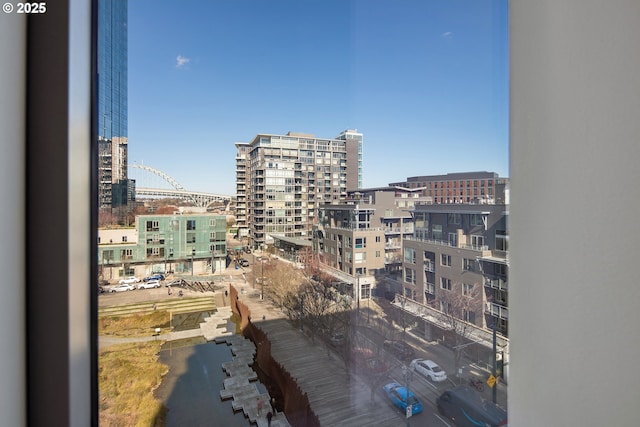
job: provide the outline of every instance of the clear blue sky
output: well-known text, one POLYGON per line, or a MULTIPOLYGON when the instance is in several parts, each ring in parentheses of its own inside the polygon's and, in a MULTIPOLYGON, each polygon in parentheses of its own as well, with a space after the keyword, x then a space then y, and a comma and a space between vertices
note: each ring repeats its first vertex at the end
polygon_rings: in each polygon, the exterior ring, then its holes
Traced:
POLYGON ((364 134, 363 178, 365 187, 385 186, 411 176, 486 170, 508 177, 508 5, 506 0, 258 0, 129 0, 129 162, 152 166, 171 175, 188 189, 235 195, 235 142, 249 142, 259 133, 283 134, 289 131, 310 133, 322 138, 333 138, 346 129, 356 129, 364 134))

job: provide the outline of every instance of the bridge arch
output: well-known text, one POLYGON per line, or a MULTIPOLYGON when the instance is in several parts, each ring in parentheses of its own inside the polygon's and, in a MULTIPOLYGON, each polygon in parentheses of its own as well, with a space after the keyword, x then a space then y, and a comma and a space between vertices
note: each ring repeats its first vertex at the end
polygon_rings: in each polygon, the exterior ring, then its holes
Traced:
POLYGON ((144 165, 132 164, 131 167, 143 170, 159 176, 173 187, 174 191, 136 187, 136 193, 140 195, 145 195, 165 197, 177 197, 188 200, 196 206, 205 207, 214 201, 222 201, 228 204, 232 201, 233 197, 229 196, 210 194, 190 191, 185 189, 177 180, 168 174, 158 169, 144 165))

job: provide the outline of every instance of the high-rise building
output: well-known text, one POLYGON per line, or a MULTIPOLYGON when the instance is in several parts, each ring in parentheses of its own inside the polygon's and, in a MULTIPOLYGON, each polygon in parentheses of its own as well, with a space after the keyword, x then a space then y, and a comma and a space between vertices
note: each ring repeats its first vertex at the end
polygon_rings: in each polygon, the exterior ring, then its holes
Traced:
POLYGON ((136 193, 129 191, 132 184, 128 179, 127 166, 128 151, 127 128, 127 24, 128 10, 127 1, 119 1, 99 0, 97 29, 98 33, 97 48, 98 65, 97 76, 97 91, 98 103, 97 108, 98 162, 98 195, 100 208, 108 208, 126 205, 136 193))
POLYGON ((356 191, 363 188, 362 171, 363 149, 363 134, 358 132, 355 130, 345 130, 338 135, 335 139, 347 141, 347 151, 346 153, 348 165, 357 165, 357 168, 351 167, 347 169, 347 191, 356 191))
POLYGON ((354 131, 346 131, 338 139, 320 139, 313 135, 290 132, 284 135, 258 134, 250 143, 236 143, 238 153, 236 157, 237 219, 240 236, 248 237, 250 246, 257 247, 265 243, 268 234, 310 240, 313 225, 317 220, 317 210, 320 205, 341 203, 346 198, 349 176, 353 180, 351 186, 358 186, 358 154, 361 150, 362 135, 354 131), (350 175, 351 168, 357 171, 350 175))

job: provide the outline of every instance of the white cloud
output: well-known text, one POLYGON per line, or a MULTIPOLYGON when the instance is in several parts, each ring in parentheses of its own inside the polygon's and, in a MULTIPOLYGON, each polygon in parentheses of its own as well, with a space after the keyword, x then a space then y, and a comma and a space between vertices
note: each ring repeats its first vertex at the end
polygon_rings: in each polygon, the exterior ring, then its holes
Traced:
POLYGON ((176 59, 177 61, 176 66, 177 68, 181 68, 190 62, 190 58, 184 57, 182 55, 178 55, 176 59))
POLYGON ((441 36, 446 39, 452 38, 453 36, 453 32, 448 31, 443 33, 442 34, 441 36))

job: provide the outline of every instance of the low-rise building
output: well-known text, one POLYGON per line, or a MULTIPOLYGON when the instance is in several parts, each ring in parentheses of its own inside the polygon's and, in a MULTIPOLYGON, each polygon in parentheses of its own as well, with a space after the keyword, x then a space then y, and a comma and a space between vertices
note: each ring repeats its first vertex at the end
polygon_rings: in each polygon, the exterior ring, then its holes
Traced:
POLYGON ((130 275, 143 276, 159 272, 163 273, 170 272, 200 274, 207 273, 211 274, 226 268, 226 216, 206 214, 186 214, 177 213, 166 215, 137 215, 135 228, 98 229, 98 261, 100 278, 111 281, 130 275))
POLYGON ((443 312, 452 312, 461 319, 483 328, 493 327, 494 321, 498 332, 506 336, 508 332, 507 241, 507 214, 506 205, 474 204, 420 204, 414 209, 415 233, 403 241, 403 266, 402 277, 403 295, 420 303, 429 305, 443 312))

